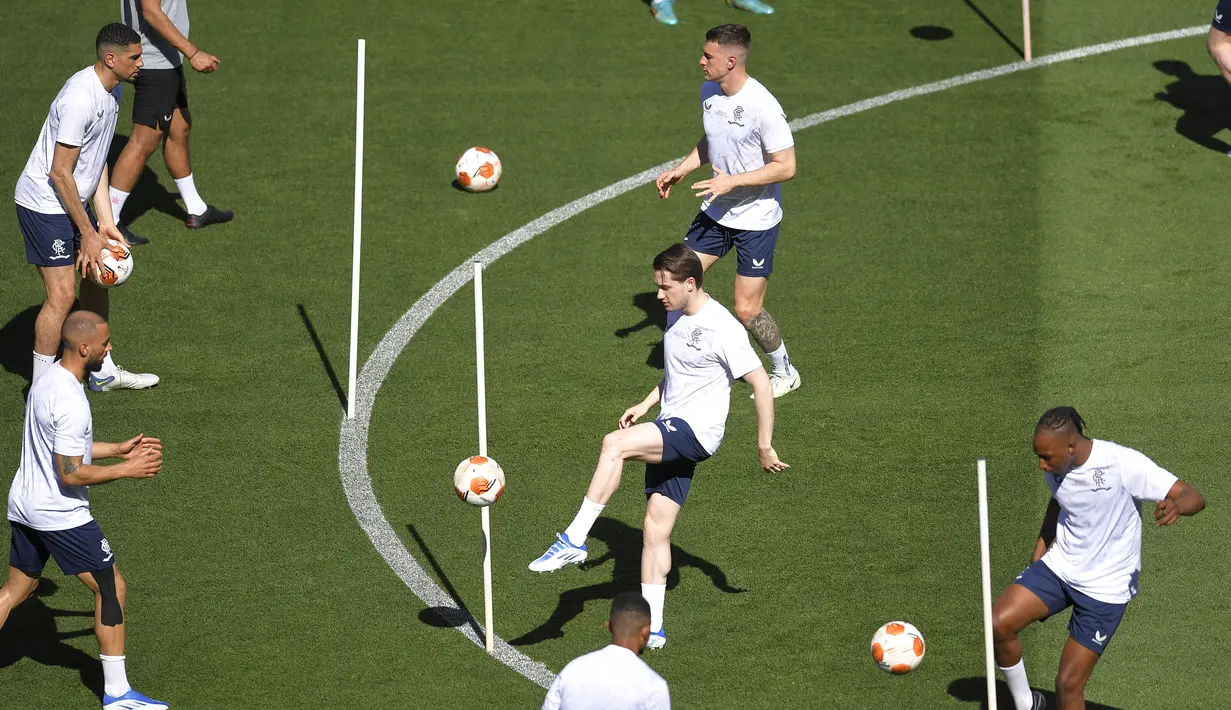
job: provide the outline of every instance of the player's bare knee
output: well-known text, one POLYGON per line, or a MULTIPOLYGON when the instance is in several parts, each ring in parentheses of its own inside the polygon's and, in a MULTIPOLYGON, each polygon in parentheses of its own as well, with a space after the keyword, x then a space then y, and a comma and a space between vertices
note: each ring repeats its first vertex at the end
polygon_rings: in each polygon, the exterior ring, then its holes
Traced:
POLYGON ((91 573, 97 586, 97 593, 100 599, 100 621, 104 626, 113 627, 123 624, 123 610, 119 598, 119 589, 118 584, 123 584, 122 576, 117 580, 118 576, 113 565, 91 573))
POLYGON ((1057 693, 1062 693, 1067 696, 1072 696, 1081 695, 1084 691, 1087 680, 1080 671, 1076 671, 1061 667, 1055 679, 1055 685, 1057 693))
POLYGON ((737 303, 735 309, 735 314, 737 318, 745 327, 749 327, 752 321, 760 314, 763 309, 760 303, 752 304, 737 303))
POLYGON ((58 280, 46 283, 46 302, 44 307, 63 318, 67 316, 75 300, 75 295, 72 278, 64 281, 58 280))
POLYGON ((611 432, 604 436, 601 447, 601 455, 605 457, 623 458, 624 454, 623 437, 620 432, 611 432))
POLYGON ((1016 622, 1009 613, 1002 609, 998 609, 994 607, 992 612, 993 616, 993 638, 995 642, 1000 643, 1014 639, 1020 630, 1016 622))

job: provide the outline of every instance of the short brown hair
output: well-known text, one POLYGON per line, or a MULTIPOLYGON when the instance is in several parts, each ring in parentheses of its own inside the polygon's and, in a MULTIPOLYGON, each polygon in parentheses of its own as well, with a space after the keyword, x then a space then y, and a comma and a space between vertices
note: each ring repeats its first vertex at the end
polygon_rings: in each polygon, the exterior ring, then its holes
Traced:
POLYGON ((657 255, 653 262, 653 268, 656 272, 660 271, 668 273, 677 281, 681 283, 692 277, 697 288, 702 288, 704 270, 701 261, 695 251, 683 243, 676 243, 657 255))
POLYGON ((723 24, 710 29, 704 37, 707 42, 711 41, 726 47, 734 46, 740 48, 746 53, 750 49, 751 37, 750 32, 745 26, 737 24, 723 24))

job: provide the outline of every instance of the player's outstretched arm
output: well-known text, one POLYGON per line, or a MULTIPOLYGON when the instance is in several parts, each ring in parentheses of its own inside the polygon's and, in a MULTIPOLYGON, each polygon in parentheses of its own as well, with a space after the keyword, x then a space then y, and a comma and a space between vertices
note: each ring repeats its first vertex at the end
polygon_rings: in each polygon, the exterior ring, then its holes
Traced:
POLYGON ((619 429, 625 429, 630 427, 660 401, 660 386, 656 386, 643 401, 627 409, 620 418, 619 425, 619 429))
POLYGON ((774 400, 772 388, 768 375, 762 366, 746 374, 743 378, 753 389, 758 432, 758 449, 761 468, 767 471, 779 472, 790 466, 780 460, 772 445, 772 439, 774 420, 774 400))
POLYGON ((162 456, 161 449, 141 448, 133 456, 121 464, 109 465, 83 464, 83 456, 68 456, 53 452, 53 456, 61 481, 67 486, 84 486, 99 485, 123 478, 147 478, 155 476, 162 468, 162 456))
POLYGON ((1032 562, 1037 561, 1043 557, 1055 539, 1060 509, 1059 504, 1055 498, 1051 498, 1046 509, 1043 521, 1041 525, 1039 535, 1032 557, 1032 562))
POLYGON ((1196 489, 1182 481, 1177 480, 1170 489, 1165 498, 1156 504, 1154 516, 1157 526, 1169 526, 1176 522, 1179 516, 1192 516, 1205 508, 1205 499, 1196 489))

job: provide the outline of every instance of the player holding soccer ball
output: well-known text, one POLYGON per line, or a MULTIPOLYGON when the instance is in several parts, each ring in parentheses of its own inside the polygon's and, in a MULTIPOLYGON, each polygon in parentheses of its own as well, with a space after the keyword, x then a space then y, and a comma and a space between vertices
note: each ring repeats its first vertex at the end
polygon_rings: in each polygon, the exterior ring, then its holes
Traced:
POLYGON ((1156 501, 1154 516, 1157 525, 1171 525, 1181 516, 1193 516, 1206 506, 1201 494, 1139 452, 1112 442, 1085 437, 1083 418, 1072 407, 1056 407, 1043 414, 1036 427, 1032 444, 1052 494, 1031 563, 993 604, 993 627, 996 659, 1010 689, 1017 710, 1042 710, 1044 697, 1029 688, 1018 633, 1032 622, 1043 620, 1072 605, 1068 638, 1062 653, 1055 686, 1060 710, 1084 710, 1084 687, 1117 628, 1129 602, 1137 593, 1141 561, 1141 500, 1156 501))
MULTIPOLYGON (((143 64, 140 36, 120 23, 103 26, 96 39, 96 62, 70 77, 52 103, 37 142, 14 190, 18 222, 25 241, 28 262, 40 270, 47 297, 35 321, 32 383, 54 363, 60 340, 60 329, 74 302, 75 270, 81 271, 81 307, 108 318, 109 293, 88 277, 102 273, 101 257, 105 238, 128 244, 116 226, 108 192, 107 158, 118 115, 121 82, 132 82, 143 64), (97 223, 87 211, 84 203, 92 198, 97 223)), ((108 353, 99 371, 90 373, 89 385, 91 390, 142 389, 158 384, 158 376, 132 373, 116 366, 108 353)))
POLYGON ((661 174, 656 181, 660 199, 668 199, 672 186, 706 163, 711 163, 714 175, 691 186, 704 201, 684 240, 698 253, 706 270, 734 247, 738 261, 734 291, 734 312, 772 362, 771 380, 773 396, 779 397, 800 387, 800 375, 791 363, 777 323, 763 307, 769 278, 774 266, 774 254, 782 213, 780 183, 794 178, 796 161, 792 134, 780 104, 761 83, 747 75, 746 66, 751 34, 743 25, 726 24, 707 31, 700 64, 706 80, 700 94, 705 135, 678 166, 661 174))
POLYGON ((651 607, 651 634, 647 648, 664 647, 663 612, 667 576, 671 568, 670 534, 689 490, 696 465, 716 453, 723 439, 733 380, 743 378, 754 389, 760 464, 766 471, 777 472, 788 468, 772 447, 774 409, 770 381, 742 326, 724 307, 705 293, 702 287, 704 269, 698 255, 685 244, 676 244, 656 256, 652 265, 659 298, 669 313, 664 339, 664 377, 643 401, 627 409, 619 419, 619 428, 604 437, 599 460, 579 513, 553 546, 528 566, 531 571, 550 572, 587 559, 586 536, 620 483, 625 460, 645 461, 646 514, 643 525, 642 593, 651 607), (655 405, 661 406, 654 422, 635 423, 655 405))

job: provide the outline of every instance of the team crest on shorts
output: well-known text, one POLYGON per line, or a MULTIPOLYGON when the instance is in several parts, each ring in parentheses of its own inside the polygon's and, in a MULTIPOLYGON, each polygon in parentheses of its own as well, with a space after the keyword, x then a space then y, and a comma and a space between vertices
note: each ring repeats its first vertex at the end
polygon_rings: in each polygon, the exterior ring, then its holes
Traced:
POLYGON ((55 259, 66 259, 71 258, 71 255, 66 252, 65 247, 65 242, 61 239, 57 239, 52 242, 52 248, 55 253, 48 258, 55 259))
POLYGON ((113 552, 110 545, 108 540, 104 537, 101 542, 101 549, 105 556, 103 561, 107 562, 111 560, 113 556, 113 552))

